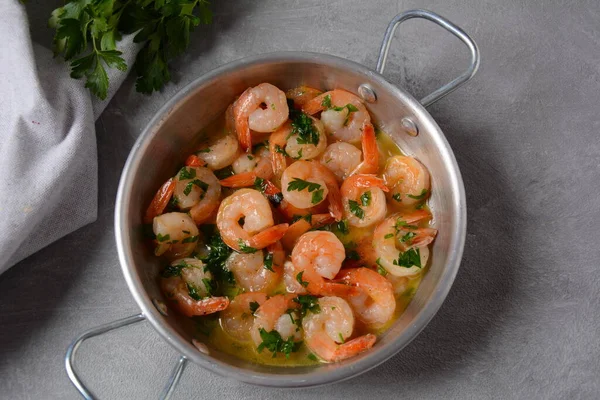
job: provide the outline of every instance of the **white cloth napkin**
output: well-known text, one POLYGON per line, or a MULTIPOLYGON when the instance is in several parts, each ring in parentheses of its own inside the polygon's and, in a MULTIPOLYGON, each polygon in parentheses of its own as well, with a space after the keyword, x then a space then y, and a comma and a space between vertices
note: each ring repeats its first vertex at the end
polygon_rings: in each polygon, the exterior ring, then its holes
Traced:
MULTIPOLYGON (((106 100, 101 101, 92 96, 81 81, 70 78, 68 64, 58 58, 54 59, 51 50, 32 42, 24 5, 17 0, 1 0, 0 5, 0 35, 1 39, 0 52, 0 274, 21 260, 67 234, 95 220, 97 215, 97 172, 96 141, 94 123, 127 74, 109 69, 110 89, 106 100)), ((127 63, 131 68, 139 46, 134 44, 131 35, 123 38, 120 48, 127 63)), ((50 46, 51 37, 45 45, 50 46)))

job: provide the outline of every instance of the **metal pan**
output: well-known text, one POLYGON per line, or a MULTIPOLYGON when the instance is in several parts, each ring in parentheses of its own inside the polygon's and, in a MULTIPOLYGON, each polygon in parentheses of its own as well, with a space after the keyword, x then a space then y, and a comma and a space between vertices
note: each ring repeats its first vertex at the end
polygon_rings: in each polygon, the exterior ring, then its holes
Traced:
POLYGON ((444 97, 474 75, 479 65, 479 53, 475 42, 461 29, 440 16, 426 10, 412 10, 397 15, 389 24, 381 48, 376 72, 354 62, 324 54, 301 52, 281 52, 255 56, 227 64, 195 80, 167 102, 150 122, 133 147, 123 171, 116 201, 115 222, 116 243, 123 272, 130 290, 141 310, 139 314, 95 328, 79 336, 68 349, 65 362, 70 379, 85 398, 94 398, 74 371, 73 362, 77 348, 86 339, 120 327, 146 320, 181 355, 160 398, 166 398, 170 395, 188 360, 220 375, 253 384, 276 387, 307 387, 337 382, 360 374, 380 364, 401 350, 426 326, 442 304, 453 282, 461 261, 466 231, 466 206, 463 182, 454 155, 442 132, 425 107, 444 97), (229 103, 245 89, 263 82, 269 82, 283 89, 304 85, 321 88, 342 88, 360 95, 365 101, 375 123, 392 137, 406 153, 419 159, 430 171, 433 189, 430 204, 435 216, 433 225, 440 230, 432 250, 431 265, 410 305, 393 326, 380 337, 373 349, 358 356, 338 363, 307 367, 276 367, 253 364, 211 348, 202 353, 192 342, 192 333, 174 312, 164 316, 156 306, 154 300, 164 300, 157 283, 160 264, 144 243, 141 227, 144 209, 159 185, 166 180, 192 150, 191 145, 209 123, 222 115, 229 103), (395 30, 400 23, 411 18, 421 18, 434 22, 460 39, 469 49, 471 58, 469 68, 458 77, 419 101, 404 90, 388 82, 383 75, 389 47, 395 30))

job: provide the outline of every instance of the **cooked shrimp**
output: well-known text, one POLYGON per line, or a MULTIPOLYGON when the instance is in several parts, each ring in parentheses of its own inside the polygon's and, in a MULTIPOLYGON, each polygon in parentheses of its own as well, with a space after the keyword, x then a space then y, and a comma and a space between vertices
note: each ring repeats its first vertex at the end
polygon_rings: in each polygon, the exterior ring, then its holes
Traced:
POLYGON ((156 237, 157 246, 155 249, 155 255, 159 256, 163 254, 169 258, 179 258, 189 256, 194 250, 198 239, 199 231, 196 225, 190 216, 184 213, 172 212, 155 217, 153 221, 153 231, 156 237))
POLYGON ((286 153, 285 148, 287 143, 287 139, 292 133, 291 121, 287 121, 275 131, 271 135, 269 139, 269 148, 271 156, 272 166, 274 173, 277 178, 280 178, 287 165, 286 153))
POLYGON ((300 236, 312 229, 318 228, 334 222, 334 218, 329 214, 314 214, 316 215, 311 215, 306 218, 300 218, 289 227, 281 241, 285 250, 292 250, 300 236))
POLYGON ((248 253, 264 248, 281 239, 288 227, 288 224, 281 224, 274 226, 272 212, 268 201, 259 191, 252 189, 240 189, 222 201, 219 207, 216 223, 223 240, 228 246, 236 251, 248 253), (244 220, 240 225, 240 219, 244 220))
POLYGON ((320 159, 320 162, 334 173, 338 180, 338 182, 341 182, 348 178, 353 171, 361 164, 361 160, 362 152, 353 145, 345 142, 335 142, 328 146, 320 159))
POLYGON ((265 148, 261 148, 255 155, 247 154, 242 154, 233 164, 233 169, 236 174, 220 181, 221 186, 237 188, 253 186, 256 178, 271 179, 273 175, 273 170, 269 151, 265 148))
POLYGON ((163 213, 171 198, 175 189, 175 183, 172 177, 158 189, 146 212, 144 218, 144 223, 148 224, 152 222, 155 217, 163 213))
POLYGON ((372 175, 353 175, 344 182, 341 188, 342 202, 344 209, 344 213, 350 225, 360 227, 368 227, 380 221, 385 217, 387 210, 385 191, 389 191, 384 184, 383 180, 372 175))
POLYGON ((340 220, 342 215, 341 198, 337 181, 333 173, 319 163, 314 161, 298 161, 289 166, 284 172, 281 179, 283 198, 297 208, 304 209, 310 208, 321 203, 327 198, 329 205, 330 211, 336 220, 340 220))
POLYGON ((354 316, 351 308, 347 302, 339 297, 322 297, 318 301, 320 312, 316 313, 309 312, 303 319, 302 325, 304 330, 306 344, 311 350, 315 354, 321 359, 328 362, 336 362, 349 358, 369 349, 373 346, 376 340, 376 336, 372 334, 364 335, 346 342, 346 339, 351 336, 354 328, 354 316))
POLYGON ((325 134, 325 129, 321 121, 309 115, 308 118, 312 123, 313 134, 311 136, 310 143, 305 143, 308 141, 301 137, 296 129, 293 120, 291 134, 286 140, 285 153, 290 157, 296 160, 309 160, 317 157, 327 148, 327 138, 325 134))
POLYGON ((230 303, 228 307, 220 313, 221 323, 223 330, 238 340, 245 341, 250 339, 250 334, 254 321, 254 311, 267 300, 267 294, 259 292, 251 292, 237 295, 230 303))
POLYGON ((269 291, 275 287, 279 282, 282 274, 282 269, 285 258, 285 253, 280 243, 277 242, 267 247, 266 251, 258 251, 254 253, 248 254, 233 252, 226 262, 226 268, 232 272, 238 285, 247 291, 253 292, 264 291, 269 291))
POLYGON ((188 258, 175 261, 170 265, 176 268, 180 268, 181 272, 180 276, 173 276, 161 279, 161 288, 163 292, 177 310, 181 313, 189 317, 194 316, 199 316, 214 313, 225 309, 229 304, 229 299, 226 297, 211 297, 212 283, 212 276, 209 271, 204 272, 204 264, 199 260, 188 258))
POLYGON ((233 109, 236 130, 239 142, 244 150, 250 151, 252 146, 252 137, 251 130, 263 133, 273 132, 288 119, 289 110, 284 92, 269 83, 262 83, 255 87, 249 88, 235 101, 233 109), (265 104, 265 109, 260 107, 265 104))
POLYGON ((397 214, 389 217, 379 224, 375 230, 373 236, 373 247, 378 258, 376 262, 388 272, 396 276, 412 276, 420 273, 425 264, 422 263, 422 257, 421 252, 428 252, 427 246, 434 238, 437 230, 430 228, 419 228, 411 224, 428 217, 430 215, 427 211, 420 210, 411 214, 401 215, 397 214), (416 246, 415 241, 419 233, 419 229, 426 229, 422 238, 418 238, 416 246))
POLYGON ((356 143, 360 142, 362 129, 364 124, 370 122, 370 116, 365 106, 360 98, 353 94, 344 90, 338 89, 326 92, 314 98, 305 104, 302 108, 305 113, 312 115, 322 110, 321 119, 327 133, 332 134, 336 139, 350 143, 356 143))
POLYGON ((378 273, 368 268, 346 269, 337 279, 356 288, 347 298, 356 314, 359 319, 368 325, 373 328, 380 328, 390 321, 394 314, 396 304, 393 287, 390 281, 378 273))
POLYGON ((401 206, 410 206, 426 199, 429 193, 430 183, 430 178, 429 173, 423 165, 413 157, 403 156, 394 156, 387 160, 383 175, 386 185, 391 189, 389 195, 391 202, 401 206))
POLYGON ((286 98, 293 100, 295 107, 301 107, 314 98, 322 93, 319 89, 313 88, 306 86, 301 86, 296 88, 288 90, 286 93, 286 98))
POLYGON ((174 179, 176 184, 173 196, 179 209, 184 211, 188 210, 192 218, 196 224, 200 224, 206 221, 211 214, 218 206, 221 193, 221 185, 216 177, 210 169, 203 167, 183 167, 174 179))
POLYGON ((363 161, 351 173, 351 175, 358 174, 376 174, 379 169, 379 150, 373 125, 368 121, 366 121, 363 126, 362 130, 361 139, 363 161))
POLYGON ((302 339, 302 332, 296 321, 299 321, 300 315, 294 310, 299 304, 293 301, 296 296, 291 294, 286 295, 276 295, 270 298, 260 306, 254 314, 255 318, 251 331, 251 336, 255 344, 259 346, 263 341, 260 334, 262 329, 267 332, 277 331, 281 337, 285 342, 291 338, 296 342, 302 339))
POLYGON ((236 137, 232 134, 228 134, 208 143, 208 145, 201 148, 196 152, 196 156, 203 160, 211 170, 218 170, 224 168, 232 164, 238 157, 241 151, 236 137))
POLYGON ((322 295, 333 294, 339 295, 347 293, 347 286, 336 283, 330 281, 338 274, 345 258, 345 250, 343 245, 339 239, 331 232, 325 231, 312 231, 304 234, 299 238, 292 252, 292 262, 296 272, 295 276, 298 282, 305 286, 309 293, 322 295))

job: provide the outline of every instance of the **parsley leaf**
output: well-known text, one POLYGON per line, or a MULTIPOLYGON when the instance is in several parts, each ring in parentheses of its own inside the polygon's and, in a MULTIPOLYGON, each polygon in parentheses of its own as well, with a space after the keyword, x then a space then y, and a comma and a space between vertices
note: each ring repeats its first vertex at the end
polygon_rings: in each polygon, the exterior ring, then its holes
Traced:
POLYGON ((399 254, 398 260, 394 260, 392 264, 406 268, 410 268, 414 266, 419 267, 417 268, 422 268, 420 257, 420 252, 418 248, 417 249, 411 248, 404 252, 399 254))
POLYGON ((400 241, 403 242, 409 242, 417 235, 413 232, 408 232, 400 238, 400 241))
POLYGON ((262 341, 257 348, 258 352, 261 352, 265 348, 273 353, 274 358, 278 352, 283 353, 288 359, 292 352, 296 352, 302 344, 302 342, 294 342, 293 335, 284 341, 280 334, 275 330, 268 332, 263 328, 260 328, 259 331, 262 341))
POLYGON ((318 361, 318 359, 313 353, 309 353, 307 357, 309 360, 314 361, 318 361))
POLYGON ((196 236, 189 236, 185 238, 180 242, 184 244, 187 243, 192 243, 197 241, 198 239, 198 235, 194 235, 196 236))
POLYGON ((193 299, 197 301, 201 300, 203 298, 202 297, 199 292, 198 288, 193 285, 189 283, 187 283, 187 287, 189 296, 193 299))
POLYGON ((264 268, 272 272, 276 272, 273 269, 273 254, 272 252, 268 252, 264 259, 264 268))
POLYGON ((308 281, 304 281, 302 280, 302 276, 304 272, 303 270, 296 275, 296 279, 303 287, 307 287, 309 284, 309 282, 308 281))
POLYGON ((345 235, 349 234, 349 224, 347 219, 342 219, 342 220, 336 223, 336 227, 339 232, 345 235))
POLYGON ((387 233, 384 237, 384 239, 394 238, 392 237, 396 236, 392 233, 388 234, 387 233))
POLYGON ((205 256, 200 258, 204 263, 216 281, 231 284, 235 282, 232 272, 227 269, 225 263, 232 251, 223 241, 220 235, 214 225, 205 224, 201 226, 205 238, 208 238, 207 242, 208 254, 205 256))
POLYGON ((328 109, 332 107, 331 101, 331 97, 329 94, 325 95, 320 105, 326 109, 328 109))
POLYGON ((312 182, 303 180, 299 178, 293 178, 293 180, 288 183, 287 191, 303 191, 301 190, 307 189, 309 193, 320 189, 322 185, 312 182))
POLYGON ((357 217, 360 219, 364 219, 364 211, 361 207, 360 209, 359 203, 353 200, 349 200, 348 202, 350 211, 357 217))
POLYGON ((322 189, 318 189, 320 190, 317 190, 312 193, 311 202, 312 204, 316 204, 320 203, 323 199, 324 195, 324 190, 322 189))
POLYGON ((427 195, 428 194, 428 190, 427 189, 423 189, 419 195, 415 195, 407 194, 407 197, 418 200, 420 200, 424 199, 427 195))
POLYGON ((396 193, 392 195, 392 197, 395 201, 400 202, 401 202, 401 197, 400 193, 396 193))
POLYGON ((184 167, 179 171, 178 175, 178 179, 181 180, 185 180, 194 179, 196 176, 196 170, 193 168, 188 168, 184 167))
POLYGON ((238 239, 238 244, 240 248, 239 252, 247 254, 251 254, 256 252, 257 250, 257 249, 250 246, 246 245, 242 239, 238 239))
POLYGON ((315 314, 319 314, 321 310, 318 302, 318 298, 316 296, 308 295, 299 295, 292 300, 300 305, 300 314, 303 318, 309 310, 311 312, 315 314))
POLYGON ((159 232, 156 236, 156 240, 159 242, 163 242, 171 240, 170 239, 170 234, 165 235, 161 235, 159 232))
POLYGON ((298 135, 296 140, 298 144, 309 144, 318 145, 320 137, 318 131, 314 125, 312 119, 308 115, 301 112, 299 112, 294 116, 292 118, 292 134, 296 134, 298 135))
POLYGON ((360 199, 362 206, 369 206, 371 202, 372 196, 371 191, 365 191, 360 197, 360 199))
POLYGON ((207 192, 209 185, 206 183, 198 179, 193 179, 195 180, 190 181, 185 187, 183 192, 186 196, 190 194, 194 185, 200 188, 203 192, 201 198, 203 198, 205 193, 207 192))
POLYGON ((388 274, 386 269, 381 265, 381 261, 379 257, 376 261, 377 267, 377 272, 381 275, 385 277, 388 274))

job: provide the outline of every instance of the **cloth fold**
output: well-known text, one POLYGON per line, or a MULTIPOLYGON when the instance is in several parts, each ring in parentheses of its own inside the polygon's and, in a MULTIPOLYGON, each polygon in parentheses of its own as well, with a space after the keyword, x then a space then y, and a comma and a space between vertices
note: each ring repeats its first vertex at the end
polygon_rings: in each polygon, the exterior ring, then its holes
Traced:
MULTIPOLYGON (((0 26, 0 35, 3 39, 0 54, 0 182, 0 274, 31 254, 96 219, 98 192, 95 122, 127 75, 114 69, 108 70, 110 86, 107 98, 102 102, 90 94, 83 81, 70 78, 69 66, 61 59, 53 57, 52 50, 32 42, 25 7, 17 0, 8 0, 0 3, 0 14, 4 16, 0 26)), ((133 35, 124 37, 119 46, 128 65, 132 66, 139 46, 133 43, 133 35)))

